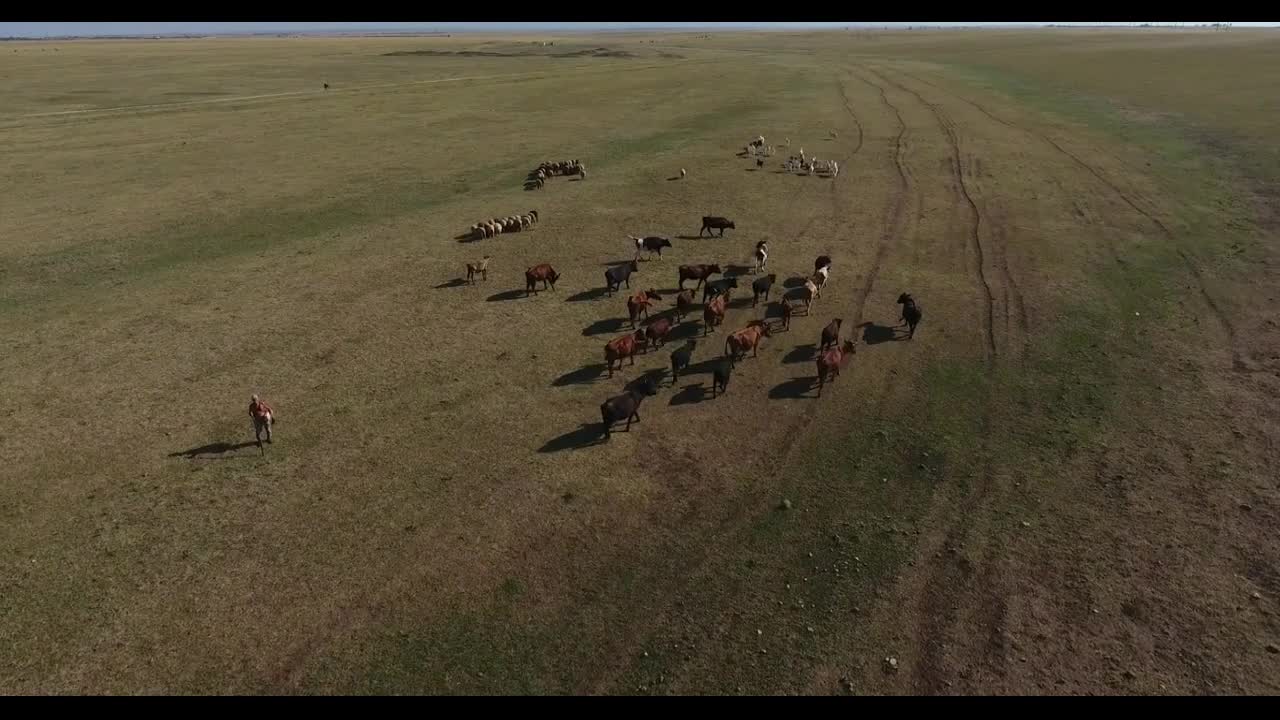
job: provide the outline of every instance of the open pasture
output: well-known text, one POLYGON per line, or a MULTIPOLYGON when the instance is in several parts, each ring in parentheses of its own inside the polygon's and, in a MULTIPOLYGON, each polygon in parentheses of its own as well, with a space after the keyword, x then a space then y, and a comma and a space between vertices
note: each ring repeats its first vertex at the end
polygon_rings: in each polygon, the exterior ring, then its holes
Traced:
POLYGON ((1280 97, 1280 46, 1270 33, 1048 32, 878 33, 280 39, 4 43, 0 115, 0 314, 3 429, 0 433, 0 688, 8 692, 863 693, 1276 692, 1280 619, 1278 360, 1274 98, 1280 97), (701 302, 665 343, 607 377, 604 344, 631 332, 626 297, 657 289, 649 320, 672 315, 681 265, 714 263, 739 281, 721 325, 703 339, 701 302), (820 299, 737 361, 726 393, 711 398, 712 373, 729 334, 775 314, 824 253, 834 260, 820 299), (637 423, 601 442, 599 404, 642 376, 659 380, 637 423), (835 317, 857 353, 817 398, 815 365, 821 330, 835 317), (626 290, 605 293, 605 270, 637 256, 631 235, 670 238, 661 258, 642 256, 626 290), (259 452, 244 408, 255 391, 277 410, 276 442, 259 452), (751 307, 754 248, 763 239, 777 280, 770 302, 751 307), (473 224, 536 209, 539 221, 520 231, 475 240, 473 224), (797 151, 840 163, 837 177, 789 174, 781 165, 797 151), (579 158, 588 172, 524 189, 531 168, 579 158), (560 273, 555 290, 526 296, 525 269, 545 262, 560 273), (924 318, 910 342, 896 329, 904 291, 919 300, 924 318), (669 353, 697 339, 689 370, 671 385, 669 353), (738 153, 759 134, 778 150, 762 166, 738 153), (704 215, 735 221, 722 237, 699 233, 704 215), (467 265, 486 257, 487 278, 466 283, 467 265))

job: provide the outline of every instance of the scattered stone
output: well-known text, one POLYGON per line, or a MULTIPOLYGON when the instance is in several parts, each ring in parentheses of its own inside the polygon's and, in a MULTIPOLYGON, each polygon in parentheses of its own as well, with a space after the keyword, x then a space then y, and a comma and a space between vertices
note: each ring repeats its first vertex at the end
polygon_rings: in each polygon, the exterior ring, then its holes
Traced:
POLYGON ((1248 512, 1252 510, 1252 506, 1247 503, 1241 503, 1238 507, 1242 510, 1248 512))
POLYGON ((1029 527, 1031 526, 1030 522, 1026 521, 1022 521, 1022 523, 1021 523, 1023 527, 1029 527))
POLYGON ((1261 592, 1255 591, 1254 592, 1250 594, 1253 599, 1258 600, 1262 598, 1261 592))
POLYGON ((1132 680, 1137 677, 1135 673, 1131 670, 1126 669, 1122 674, 1125 679, 1132 680))
POLYGON ((789 499, 784 499, 780 505, 781 509, 788 510, 792 509, 793 505, 789 499))
POLYGON ((886 657, 884 661, 885 668, 886 672, 892 673, 898 671, 898 662, 897 658, 893 657, 886 657))
POLYGON ((1265 648, 1267 652, 1274 654, 1280 654, 1280 645, 1273 643, 1269 643, 1265 648))

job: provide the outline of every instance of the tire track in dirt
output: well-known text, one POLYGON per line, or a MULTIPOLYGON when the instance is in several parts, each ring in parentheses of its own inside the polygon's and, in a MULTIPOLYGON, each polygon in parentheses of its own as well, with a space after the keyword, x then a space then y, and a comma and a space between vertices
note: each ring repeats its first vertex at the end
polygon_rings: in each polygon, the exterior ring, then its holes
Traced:
POLYGON ((854 327, 860 326, 864 321, 864 313, 866 304, 884 260, 892 243, 902 234, 903 218, 910 187, 909 172, 906 168, 904 160, 908 127, 901 114, 900 109, 889 101, 883 87, 872 82, 861 76, 856 76, 878 91, 881 102, 896 118, 899 128, 894 140, 893 161, 898 180, 898 186, 889 205, 883 231, 871 266, 868 270, 864 283, 858 292, 853 322, 854 327))
MULTIPOLYGON (((837 84, 846 111, 854 122, 857 128, 858 134, 858 138, 856 146, 851 150, 851 156, 856 155, 860 150, 863 144, 863 129, 860 121, 856 113, 853 109, 852 104, 846 92, 843 84, 837 80, 837 84)), ((853 74, 849 73, 850 77, 853 74)))
POLYGON ((986 260, 980 232, 983 218, 979 208, 973 199, 964 178, 964 170, 961 160, 958 137, 953 123, 936 105, 925 100, 916 92, 887 78, 875 70, 867 69, 885 82, 917 98, 919 102, 929 108, 943 131, 952 155, 952 171, 957 180, 961 195, 969 206, 973 219, 968 235, 971 247, 975 254, 976 261, 973 269, 977 283, 981 288, 984 302, 986 322, 984 328, 987 350, 987 360, 989 365, 995 361, 998 355, 994 337, 994 296, 985 271, 986 260))
MULTIPOLYGON (((913 671, 917 692, 935 694, 943 692, 948 683, 945 638, 959 624, 961 604, 956 599, 963 594, 977 594, 975 605, 988 630, 983 664, 995 668, 1004 666, 1003 644, 992 639, 999 637, 999 628, 1004 626, 1007 609, 998 595, 990 591, 994 569, 985 559, 981 568, 960 553, 972 536, 982 543, 982 533, 973 534, 974 520, 998 490, 986 440, 995 421, 990 402, 981 407, 984 464, 969 490, 957 499, 954 505, 943 503, 935 517, 948 525, 939 542, 929 547, 923 541, 917 550, 922 561, 919 602, 912 641, 918 660, 913 671)), ((973 218, 969 239, 978 260, 974 275, 982 286, 987 314, 986 336, 988 369, 997 357, 994 341, 994 300, 983 269, 984 259, 979 231, 982 215, 965 182, 954 125, 937 107, 909 89, 868 68, 874 74, 888 84, 914 96, 933 113, 951 150, 951 167, 957 188, 970 207, 973 218)))
MULTIPOLYGON (((1232 354, 1232 366, 1235 371, 1249 372, 1258 370, 1248 363, 1240 349, 1237 330, 1227 314, 1209 292, 1199 267, 1185 250, 1176 246, 1176 239, 1172 231, 1153 213, 1143 208, 1127 193, 1096 168, 1064 148, 1056 141, 1044 133, 1037 132, 996 116, 979 103, 961 95, 948 91, 953 96, 967 103, 997 123, 1022 132, 1042 140, 1090 174, 1132 209, 1144 217, 1159 229, 1166 238, 1175 242, 1176 251, 1185 266, 1194 279, 1199 293, 1228 338, 1232 354)), ((918 78, 913 78, 924 84, 937 87, 918 78)))

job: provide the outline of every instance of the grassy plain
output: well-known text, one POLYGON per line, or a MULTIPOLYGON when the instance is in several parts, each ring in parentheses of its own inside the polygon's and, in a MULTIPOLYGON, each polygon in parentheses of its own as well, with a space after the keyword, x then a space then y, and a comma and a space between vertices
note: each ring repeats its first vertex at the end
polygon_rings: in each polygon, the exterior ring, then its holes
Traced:
POLYGON ((9 343, 0 363, 5 422, 0 433, 0 688, 8 692, 903 693, 1277 692, 1280 633, 1279 457, 1280 331, 1275 319, 1280 44, 1272 33, 1046 31, 517 37, 266 39, 5 43, 0 107, 0 330, 9 343), (635 275, 633 287, 673 288, 682 262, 748 266, 755 241, 768 239, 780 284, 824 252, 835 257, 832 281, 813 311, 740 365, 724 398, 703 398, 725 333, 762 314, 740 301, 694 356, 700 371, 645 402, 634 430, 594 444, 599 403, 643 372, 666 367, 667 352, 647 354, 611 380, 603 376, 602 344, 625 330, 623 298, 600 295, 606 264, 630 257, 626 233, 672 235, 675 247, 635 275), (811 397, 812 343, 832 316, 862 340, 855 360, 820 400, 811 397), (734 155, 756 133, 843 165, 837 180, 791 176, 734 155), (476 220, 533 209, 543 216, 534 231, 471 243, 455 238, 476 220), (541 160, 582 158, 590 178, 523 192, 522 177, 541 160), (278 442, 259 455, 244 410, 250 392, 261 392, 279 412, 278 442), (920 298, 926 317, 913 342, 881 341, 903 290, 920 298), (524 299, 522 269, 545 260, 563 273, 558 291, 524 299), (735 218, 724 239, 693 239, 704 213, 735 218), (459 286, 464 261, 493 256, 488 284, 459 286))

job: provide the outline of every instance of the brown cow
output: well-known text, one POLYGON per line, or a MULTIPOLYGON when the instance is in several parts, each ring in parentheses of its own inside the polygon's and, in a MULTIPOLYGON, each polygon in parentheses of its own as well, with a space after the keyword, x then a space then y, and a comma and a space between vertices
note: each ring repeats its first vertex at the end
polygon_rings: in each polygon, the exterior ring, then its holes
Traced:
POLYGON ((678 321, 682 323, 686 315, 691 309, 694 304, 695 294, 695 289, 688 289, 680 292, 676 298, 676 314, 678 321))
POLYGON ((717 264, 706 265, 705 263, 698 265, 683 265, 679 267, 679 289, 684 290, 683 283, 689 279, 694 279, 698 281, 695 290, 706 280, 712 275, 722 273, 721 267, 717 264))
POLYGON ((822 389, 828 376, 833 383, 839 375, 842 364, 856 351, 856 347, 852 341, 846 340, 842 347, 828 349, 820 355, 816 362, 818 374, 818 396, 821 397, 822 389))
POLYGON ((820 350, 825 350, 830 346, 839 346, 839 336, 842 323, 842 319, 838 318, 831 321, 821 332, 820 350))
POLYGON ((754 320, 745 328, 733 333, 725 340, 725 354, 729 359, 732 365, 739 356, 744 356, 749 348, 752 352, 752 357, 756 357, 759 344, 762 338, 771 336, 769 328, 763 321, 754 320))
POLYGON ((673 324, 669 318, 665 317, 660 317, 652 322, 645 331, 647 338, 655 349, 664 344, 667 336, 673 328, 673 324))
POLYGON ((636 327, 637 321, 642 312, 647 319, 648 315, 648 309, 654 302, 662 299, 659 293, 653 289, 649 289, 638 293, 628 298, 627 305, 631 326, 636 327))
POLYGON ((634 356, 645 344, 645 334, 643 330, 638 330, 633 333, 613 339, 606 344, 605 351, 605 357, 608 368, 609 377, 612 377, 614 360, 618 361, 618 370, 622 370, 622 358, 630 357, 630 365, 634 365, 634 356))
POLYGON ((543 263, 532 267, 526 270, 526 297, 530 293, 537 294, 536 283, 539 281, 543 282, 545 291, 548 287, 554 291, 556 283, 560 276, 553 268, 550 264, 543 263))
POLYGON ((730 296, 732 291, 728 289, 725 293, 718 295, 704 306, 704 338, 708 333, 710 328, 718 325, 722 323, 730 296))

